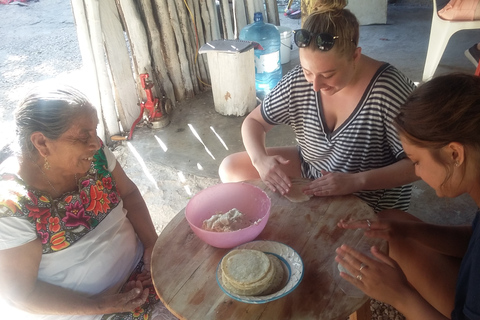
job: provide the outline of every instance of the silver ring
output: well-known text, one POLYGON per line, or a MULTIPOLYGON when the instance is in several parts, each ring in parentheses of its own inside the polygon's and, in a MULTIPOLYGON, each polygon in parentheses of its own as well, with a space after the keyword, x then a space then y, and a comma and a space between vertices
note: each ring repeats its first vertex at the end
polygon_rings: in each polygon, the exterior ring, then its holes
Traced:
POLYGON ((369 231, 371 228, 371 223, 369 219, 366 220, 366 221, 368 228, 369 231))
POLYGON ((362 262, 359 269, 360 271, 364 268, 368 266, 367 265, 363 263, 362 262))
POLYGON ((360 274, 355 277, 360 281, 362 281, 362 275, 360 274))

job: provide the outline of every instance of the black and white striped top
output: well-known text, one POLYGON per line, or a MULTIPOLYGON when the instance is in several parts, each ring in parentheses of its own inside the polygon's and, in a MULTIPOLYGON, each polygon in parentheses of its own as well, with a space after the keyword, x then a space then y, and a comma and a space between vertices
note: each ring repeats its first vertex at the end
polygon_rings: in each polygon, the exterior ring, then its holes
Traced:
MULTIPOLYGON (((289 72, 263 101, 261 110, 263 118, 271 125, 284 124, 292 127, 296 135, 302 161, 302 173, 304 177, 315 179, 321 176, 321 169, 331 172, 356 173, 390 165, 405 157, 402 147, 392 121, 399 109, 416 85, 390 64, 384 64, 377 71, 367 88, 361 100, 353 112, 342 125, 331 132, 326 125, 322 110, 320 95, 314 92, 310 83, 305 79, 301 66, 297 66, 289 72)), ((360 192, 356 194, 369 204, 377 212, 384 209, 395 208, 407 211, 411 194, 411 184, 395 188, 360 192)))

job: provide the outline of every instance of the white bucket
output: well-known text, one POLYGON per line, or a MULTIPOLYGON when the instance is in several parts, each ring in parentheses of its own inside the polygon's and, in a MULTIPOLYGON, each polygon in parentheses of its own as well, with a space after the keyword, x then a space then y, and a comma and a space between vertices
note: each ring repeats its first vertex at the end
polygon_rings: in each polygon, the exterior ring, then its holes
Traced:
POLYGON ((282 26, 277 26, 278 31, 279 29, 281 44, 280 54, 281 60, 281 64, 284 64, 290 62, 290 52, 292 48, 292 29, 288 27, 282 26))

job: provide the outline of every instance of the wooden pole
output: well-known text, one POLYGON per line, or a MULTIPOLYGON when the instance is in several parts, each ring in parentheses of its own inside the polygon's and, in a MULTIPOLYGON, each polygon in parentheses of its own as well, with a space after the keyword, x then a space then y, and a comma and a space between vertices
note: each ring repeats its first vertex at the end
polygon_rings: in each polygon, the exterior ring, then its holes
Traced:
POLYGON ((139 117, 140 113, 139 100, 137 94, 136 85, 133 76, 130 60, 130 56, 126 45, 123 27, 119 16, 115 0, 100 0, 99 5, 101 20, 101 27, 106 54, 112 82, 111 90, 115 92, 115 105, 124 131, 129 131, 135 120, 139 117))
POLYGON ((222 21, 222 25, 224 26, 223 34, 224 32, 224 39, 234 39, 233 24, 232 25, 233 18, 231 14, 229 0, 220 0, 221 2, 222 21))
POLYGON ((149 48, 149 52, 152 59, 152 67, 154 71, 152 76, 155 82, 161 89, 162 93, 174 103, 176 100, 173 84, 168 74, 166 65, 164 61, 164 56, 162 46, 160 41, 161 39, 159 29, 156 24, 153 12, 152 4, 150 0, 139 0, 140 8, 142 12, 146 28, 150 46, 149 48))
POLYGON ((185 54, 187 61, 189 72, 194 94, 198 94, 200 91, 198 76, 199 73, 198 66, 195 62, 195 56, 196 48, 194 32, 194 27, 195 27, 187 9, 185 2, 181 2, 183 3, 178 3, 177 8, 181 34, 182 35, 185 49, 185 54))
POLYGON ((97 134, 102 141, 106 141, 106 136, 105 127, 101 105, 100 93, 98 86, 98 79, 93 50, 90 40, 90 36, 86 14, 83 0, 72 0, 71 3, 76 27, 79 46, 82 58, 84 78, 89 79, 86 81, 89 87, 85 93, 89 98, 90 102, 97 108, 97 115, 99 122, 97 129, 97 134))
MULTIPOLYGON (((157 21, 159 21, 160 37, 164 51, 164 62, 167 67, 168 72, 171 78, 175 94, 176 99, 180 101, 184 100, 187 96, 182 77, 182 68, 179 60, 179 56, 177 50, 177 45, 173 28, 170 20, 170 16, 168 10, 167 0, 154 0, 154 1, 156 7, 157 21)), ((178 46, 184 46, 181 42, 178 46)))
POLYGON ((88 22, 89 24, 90 36, 98 79, 98 83, 100 94, 100 103, 102 111, 102 117, 105 123, 105 128, 107 143, 111 142, 108 139, 112 136, 120 133, 120 128, 117 118, 115 104, 111 88, 111 85, 106 65, 103 38, 101 30, 101 24, 99 8, 99 0, 85 0, 85 5, 88 22))
POLYGON ((219 38, 213 38, 214 36, 212 32, 212 23, 210 19, 210 15, 208 11, 207 5, 207 1, 210 1, 208 0, 199 0, 200 6, 200 10, 205 32, 205 43, 209 42, 213 40, 217 40, 219 38))
POLYGON ((177 11, 175 0, 167 0, 170 19, 170 23, 175 37, 177 46, 176 45, 177 54, 179 59, 181 75, 178 75, 183 82, 183 86, 184 90, 185 98, 190 98, 194 96, 193 86, 192 82, 192 78, 190 73, 189 62, 187 58, 186 51, 186 44, 182 32, 177 11))
POLYGON ((215 0, 206 0, 206 3, 208 11, 210 18, 211 28, 213 41, 214 40, 220 39, 219 20, 217 13, 216 5, 215 0))
MULTIPOLYGON (((152 61, 149 50, 148 42, 148 38, 146 33, 145 26, 142 20, 133 0, 116 0, 118 10, 124 26, 128 39, 132 56, 132 60, 135 74, 137 93, 141 100, 146 100, 146 94, 144 89, 142 88, 139 74, 148 73, 153 79, 152 61)), ((158 96, 156 86, 151 88, 152 92, 155 96, 158 96)))
POLYGON ((247 24, 247 18, 245 8, 245 1, 243 0, 233 0, 234 4, 234 8, 236 17, 236 25, 237 31, 235 37, 236 38, 238 38, 241 31, 247 24))
POLYGON ((256 11, 255 0, 246 0, 246 6, 247 19, 247 23, 250 24, 254 22, 254 14, 256 11))
POLYGON ((267 12, 268 22, 277 26, 281 25, 280 24, 278 8, 277 0, 265 0, 266 10, 267 12))
MULTIPOLYGON (((193 3, 194 13, 196 28, 196 35, 197 39, 196 48, 196 52, 195 56, 198 62, 202 81, 206 84, 210 82, 209 78, 208 67, 205 56, 200 54, 199 56, 198 51, 201 46, 206 43, 203 28, 200 9, 199 1, 193 0, 188 0, 190 4, 193 3)), ((192 5, 189 7, 192 8, 192 5)))

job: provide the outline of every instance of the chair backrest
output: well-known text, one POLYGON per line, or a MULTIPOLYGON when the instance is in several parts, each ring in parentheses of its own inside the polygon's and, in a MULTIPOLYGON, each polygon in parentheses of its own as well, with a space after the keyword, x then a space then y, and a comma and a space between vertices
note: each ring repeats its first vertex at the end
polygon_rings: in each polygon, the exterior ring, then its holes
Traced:
MULTIPOLYGON (((480 20, 445 20, 440 17, 438 13, 438 8, 436 0, 433 0, 433 13, 432 22, 427 53, 422 80, 424 81, 428 80, 433 76, 442 56, 446 46, 451 36, 458 31, 463 30, 476 29, 480 29, 480 20)), ((475 40, 480 42, 480 39, 475 40)))
POLYGON ((436 16, 437 16, 440 18, 440 16, 438 16, 438 13, 437 5, 436 0, 432 0, 433 2, 433 15, 436 16))

